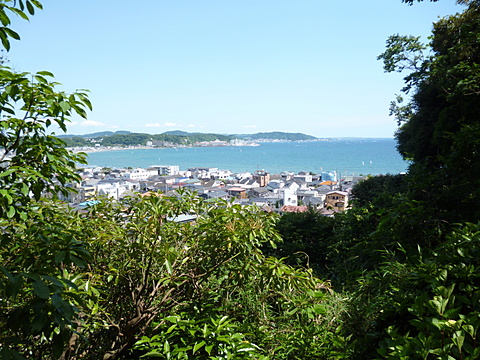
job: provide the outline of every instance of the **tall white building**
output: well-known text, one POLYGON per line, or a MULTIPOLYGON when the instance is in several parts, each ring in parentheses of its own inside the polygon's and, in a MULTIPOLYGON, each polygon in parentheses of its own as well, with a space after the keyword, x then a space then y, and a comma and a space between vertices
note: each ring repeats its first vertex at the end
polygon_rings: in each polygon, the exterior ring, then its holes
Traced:
POLYGON ((180 170, 179 171, 179 166, 173 165, 159 165, 161 166, 156 166, 152 167, 152 169, 156 169, 158 171, 158 175, 164 175, 168 176, 173 175, 178 175, 180 170))
POLYGON ((280 189, 278 191, 281 195, 283 199, 283 205, 290 206, 298 206, 298 199, 295 188, 285 188, 287 187, 280 189))

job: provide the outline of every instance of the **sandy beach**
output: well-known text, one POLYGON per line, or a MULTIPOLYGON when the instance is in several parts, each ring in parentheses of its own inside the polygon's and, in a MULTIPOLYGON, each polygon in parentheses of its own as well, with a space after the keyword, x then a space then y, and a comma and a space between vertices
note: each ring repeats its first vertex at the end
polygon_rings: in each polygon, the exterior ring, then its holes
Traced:
POLYGON ((78 152, 88 153, 103 152, 108 151, 136 149, 152 149, 155 147, 147 146, 135 146, 121 147, 109 146, 107 147, 71 147, 67 148, 68 150, 73 152, 74 153, 80 153, 78 152))

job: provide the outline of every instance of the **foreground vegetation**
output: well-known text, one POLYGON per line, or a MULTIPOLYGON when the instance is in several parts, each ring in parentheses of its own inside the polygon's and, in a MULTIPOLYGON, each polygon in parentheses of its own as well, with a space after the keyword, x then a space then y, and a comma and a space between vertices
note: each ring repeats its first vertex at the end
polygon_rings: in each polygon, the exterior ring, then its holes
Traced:
MULTIPOLYGON (((278 217, 255 208, 245 208, 229 203, 205 203, 187 191, 170 198, 155 194, 115 203, 105 200, 84 212, 74 212, 56 201, 54 195, 65 190, 65 184, 78 179, 72 166, 85 160, 83 155, 66 152, 64 142, 45 133, 53 123, 64 129, 71 115, 85 116, 91 106, 84 91, 71 94, 56 91, 51 73, 19 74, 4 66, 0 68, 1 146, 4 150, 0 164, 0 359, 8 359, 362 359, 480 359, 480 281, 479 168, 480 60, 480 2, 467 0, 464 12, 437 21, 430 46, 422 45, 416 37, 394 35, 388 40, 386 52, 380 56, 387 71, 409 70, 404 91, 412 94, 408 102, 399 96, 391 108, 400 123, 397 135, 399 153, 412 162, 408 174, 369 178, 354 188, 354 208, 331 219, 313 212, 278 217), (197 219, 187 224, 175 221, 185 213, 197 219)), ((12 12, 26 18, 42 5, 36 0, 0 2, 0 38, 7 51, 10 39, 19 37, 9 27, 12 12)))

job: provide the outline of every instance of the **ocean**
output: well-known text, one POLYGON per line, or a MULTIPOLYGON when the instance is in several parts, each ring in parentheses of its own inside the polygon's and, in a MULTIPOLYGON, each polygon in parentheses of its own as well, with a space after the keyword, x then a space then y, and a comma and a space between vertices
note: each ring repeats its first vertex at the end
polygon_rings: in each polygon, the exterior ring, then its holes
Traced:
POLYGON ((88 153, 88 165, 115 168, 136 167, 145 168, 155 165, 178 165, 182 171, 192 167, 213 167, 234 172, 253 172, 257 170, 263 170, 273 173, 279 173, 283 171, 297 172, 302 171, 317 173, 324 171, 336 171, 344 175, 359 175, 398 174, 407 170, 408 163, 403 160, 396 149, 396 141, 392 139, 336 139, 329 141, 275 142, 262 143, 258 146, 200 147, 184 148, 169 148, 131 149, 88 153))

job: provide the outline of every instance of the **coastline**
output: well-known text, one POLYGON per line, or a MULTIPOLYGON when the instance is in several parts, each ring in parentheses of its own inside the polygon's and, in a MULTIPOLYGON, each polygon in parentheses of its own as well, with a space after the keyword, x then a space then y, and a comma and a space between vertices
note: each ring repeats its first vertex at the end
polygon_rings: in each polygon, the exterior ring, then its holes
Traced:
POLYGON ((214 167, 231 171, 237 173, 264 169, 271 173, 280 173, 284 171, 296 172, 303 171, 318 173, 325 170, 336 170, 344 174, 381 174, 405 172, 408 165, 397 152, 394 140, 385 140, 359 141, 299 142, 277 142, 263 143, 258 146, 200 147, 182 147, 162 148, 133 146, 129 147, 82 148, 77 150, 89 152, 87 160, 90 166, 110 167, 115 168, 132 167, 147 168, 155 164, 170 165, 177 165, 183 170, 193 167, 214 167))
POLYGON ((149 149, 153 149, 156 147, 142 146, 137 146, 119 147, 111 146, 113 147, 108 146, 110 147, 70 147, 66 149, 75 153, 81 153, 79 152, 88 153, 86 154, 91 153, 103 152, 121 150, 136 150, 149 149))
POLYGON ((147 145, 128 146, 124 147, 120 146, 112 146, 102 147, 104 146, 96 147, 67 147, 67 150, 77 153, 81 152, 86 153, 91 153, 111 151, 122 150, 137 150, 158 149, 162 149, 191 148, 199 148, 212 147, 216 148, 223 147, 241 147, 260 146, 256 143, 236 144, 224 144, 220 145, 216 144, 203 144, 202 143, 189 146, 182 145, 172 146, 145 146, 147 145))

